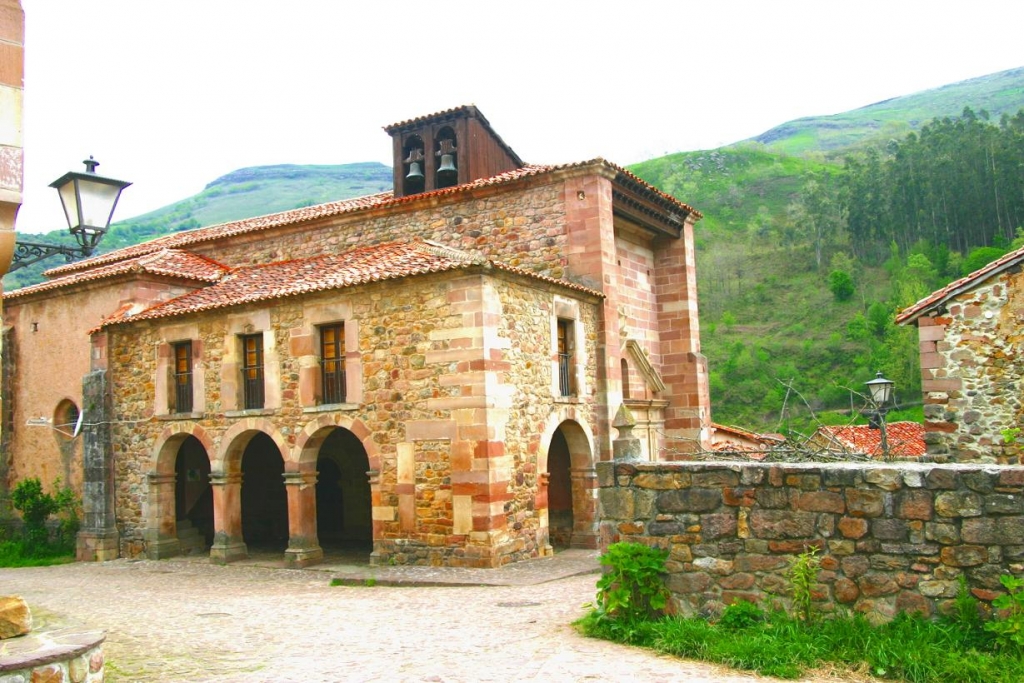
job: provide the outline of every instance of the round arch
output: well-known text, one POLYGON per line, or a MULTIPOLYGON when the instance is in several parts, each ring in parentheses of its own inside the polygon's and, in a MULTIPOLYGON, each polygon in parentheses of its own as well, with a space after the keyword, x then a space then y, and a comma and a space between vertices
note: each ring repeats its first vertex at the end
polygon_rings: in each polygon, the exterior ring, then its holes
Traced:
POLYGON ((223 434, 220 439, 220 448, 216 458, 211 463, 214 472, 225 475, 237 474, 241 472, 241 465, 242 457, 250 441, 260 433, 267 435, 277 447, 283 459, 287 462, 289 449, 285 440, 273 422, 260 418, 249 418, 236 423, 223 434))
POLYGON ((360 442, 366 452, 370 469, 379 472, 381 467, 380 453, 370 431, 361 420, 348 418, 337 413, 322 415, 308 423, 299 434, 286 462, 286 468, 290 471, 310 471, 315 469, 318 455, 323 442, 335 428, 342 428, 352 433, 360 442))

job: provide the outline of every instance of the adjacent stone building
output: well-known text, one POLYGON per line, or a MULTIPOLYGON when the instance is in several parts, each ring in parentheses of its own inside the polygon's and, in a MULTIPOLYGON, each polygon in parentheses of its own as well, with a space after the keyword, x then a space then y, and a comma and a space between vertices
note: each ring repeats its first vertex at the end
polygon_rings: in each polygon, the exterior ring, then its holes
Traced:
POLYGON ((1024 314, 1024 278, 1021 272, 1024 249, 1019 249, 931 294, 902 312, 897 319, 898 324, 918 326, 925 418, 925 440, 929 454, 960 461, 992 461, 1011 464, 1020 463, 1016 435, 1024 424, 1020 393, 1024 376, 1024 357, 1020 352, 1024 314))
POLYGON ((197 548, 223 563, 246 556, 253 548, 279 550, 292 566, 314 563, 333 547, 364 547, 375 561, 490 567, 550 553, 553 545, 597 547, 596 462, 612 459, 615 414, 628 407, 645 460, 669 459, 707 445, 710 433, 706 364, 700 352, 692 231, 701 214, 606 160, 543 167, 523 163, 471 105, 389 126, 394 148, 395 190, 176 234, 48 271, 49 281, 5 295, 6 325, 16 356, 8 376, 15 429, 5 437, 11 453, 8 484, 24 476, 63 477, 84 493, 86 517, 79 544, 80 560, 142 555, 161 558, 197 548), (36 415, 62 430, 25 426, 36 415))

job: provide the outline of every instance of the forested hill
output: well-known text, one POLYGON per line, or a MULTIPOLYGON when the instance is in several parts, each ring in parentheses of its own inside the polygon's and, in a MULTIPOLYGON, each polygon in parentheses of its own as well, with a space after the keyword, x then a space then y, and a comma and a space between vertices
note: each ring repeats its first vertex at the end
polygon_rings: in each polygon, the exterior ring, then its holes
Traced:
POLYGON ((965 105, 977 112, 984 111, 996 122, 1005 114, 1013 116, 1024 104, 1022 85, 1024 81, 1024 67, 1022 67, 887 100, 835 115, 800 118, 775 127, 753 139, 774 151, 797 155, 817 151, 831 153, 873 142, 884 143, 920 129, 923 125, 936 118, 959 116, 965 105))
MULTIPOLYGON (((632 169, 641 177, 701 209, 707 217, 696 226, 702 347, 709 361, 713 420, 754 429, 812 428, 814 419, 842 423, 863 404, 855 394, 879 369, 896 382, 903 404, 921 401, 915 330, 894 327, 895 312, 1024 242, 1024 113, 1024 68, 886 102, 887 135, 880 139, 875 128, 865 128, 841 147, 818 146, 824 130, 820 119, 806 119, 775 128, 771 145, 748 141, 717 150, 675 154, 639 164, 632 169), (958 105, 954 116, 925 117, 927 102, 958 105), (898 120, 896 102, 909 102, 905 120, 898 120), (997 117, 982 106, 999 101, 1001 112, 997 117), (775 147, 797 150, 810 140, 803 154, 780 153, 775 147)), ((863 117, 870 107, 834 119, 863 117)))
MULTIPOLYGON (((898 98, 834 116, 806 118, 783 124, 757 138, 718 149, 669 155, 630 167, 639 176, 701 210, 705 216, 696 229, 702 347, 709 362, 713 420, 755 430, 811 429, 815 420, 842 422, 861 405, 853 393, 879 369, 896 382, 903 402, 920 401, 916 332, 893 326, 894 312, 1019 243, 1024 210, 1024 117, 1024 72, 1021 68, 898 98)), ((375 193, 391 187, 391 169, 377 163, 337 166, 277 166, 243 169, 213 181, 199 194, 143 216, 116 223, 102 245, 105 251, 173 232, 333 200, 375 193)), ((6 291, 39 280, 40 264, 4 278, 6 291)), ((66 236, 56 231, 45 237, 63 241, 66 236)))

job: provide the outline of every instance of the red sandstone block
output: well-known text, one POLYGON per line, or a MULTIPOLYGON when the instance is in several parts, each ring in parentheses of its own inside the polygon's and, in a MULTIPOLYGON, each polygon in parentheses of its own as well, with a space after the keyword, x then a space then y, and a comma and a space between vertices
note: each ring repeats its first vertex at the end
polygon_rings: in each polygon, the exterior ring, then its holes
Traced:
POLYGON ((942 392, 957 391, 962 388, 962 381, 959 379, 922 379, 922 390, 925 392, 942 392))
POLYGON ((941 326, 931 325, 929 326, 919 326, 919 342, 933 342, 945 339, 945 328, 941 326))
POLYGON ((930 369, 943 367, 945 364, 944 358, 937 353, 928 353, 922 352, 920 355, 920 367, 923 369, 930 369))

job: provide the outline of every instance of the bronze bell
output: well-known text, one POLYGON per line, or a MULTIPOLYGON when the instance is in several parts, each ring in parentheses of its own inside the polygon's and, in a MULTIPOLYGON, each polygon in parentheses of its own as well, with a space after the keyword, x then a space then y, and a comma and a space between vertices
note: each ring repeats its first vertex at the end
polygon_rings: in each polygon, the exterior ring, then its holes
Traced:
POLYGON ((438 169, 438 174, 457 174, 457 169, 454 163, 452 154, 442 154, 441 163, 438 169))
POLYGON ((406 180, 415 180, 420 181, 424 180, 424 176, 421 169, 419 162, 414 161, 410 163, 409 171, 406 177, 406 180))

